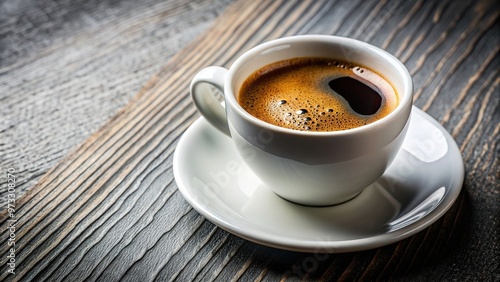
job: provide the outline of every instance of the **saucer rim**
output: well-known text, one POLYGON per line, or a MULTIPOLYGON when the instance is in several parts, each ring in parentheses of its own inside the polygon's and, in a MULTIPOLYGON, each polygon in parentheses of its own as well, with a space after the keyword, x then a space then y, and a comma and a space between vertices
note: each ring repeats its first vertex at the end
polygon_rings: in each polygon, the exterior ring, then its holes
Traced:
POLYGON ((445 135, 449 147, 447 154, 460 154, 461 165, 457 164, 456 179, 456 185, 450 185, 447 189, 446 195, 434 210, 415 222, 395 231, 381 233, 361 238, 342 240, 308 240, 292 237, 294 236, 287 237, 277 234, 268 233, 261 230, 254 230, 248 227, 249 222, 238 226, 229 221, 225 218, 216 215, 201 202, 196 200, 189 186, 180 174, 179 169, 180 165, 179 156, 184 149, 185 139, 196 133, 197 127, 210 126, 205 118, 201 117, 191 124, 188 129, 184 132, 179 141, 173 157, 173 166, 174 178, 179 190, 184 198, 194 209, 211 222, 228 232, 242 238, 261 245, 290 251, 301 252, 345 253, 372 249, 388 245, 402 240, 418 233, 433 224, 447 212, 455 202, 459 195, 463 186, 464 176, 464 163, 459 149, 454 139, 442 125, 429 115, 413 105, 411 115, 422 115, 425 119, 429 121, 445 135))

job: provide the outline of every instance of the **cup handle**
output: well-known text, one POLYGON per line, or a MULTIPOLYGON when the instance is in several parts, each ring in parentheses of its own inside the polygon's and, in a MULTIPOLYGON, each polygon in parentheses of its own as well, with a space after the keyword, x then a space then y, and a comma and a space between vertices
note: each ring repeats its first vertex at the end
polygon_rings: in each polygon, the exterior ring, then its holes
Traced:
POLYGON ((203 69, 195 75, 190 84, 190 91, 193 102, 199 111, 207 120, 210 124, 229 137, 230 135, 227 119, 227 115, 225 109, 218 100, 215 95, 210 86, 211 85, 217 88, 224 96, 224 82, 228 70, 224 68, 216 66, 211 66, 203 69))

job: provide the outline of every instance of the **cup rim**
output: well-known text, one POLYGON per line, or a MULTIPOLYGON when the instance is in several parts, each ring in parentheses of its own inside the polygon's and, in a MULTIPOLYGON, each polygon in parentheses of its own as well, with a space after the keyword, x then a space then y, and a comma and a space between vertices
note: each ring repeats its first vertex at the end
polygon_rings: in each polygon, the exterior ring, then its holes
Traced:
POLYGON ((334 136, 340 136, 371 131, 378 127, 387 126, 394 119, 403 114, 407 108, 411 108, 413 97, 413 82, 410 74, 405 65, 394 56, 386 51, 380 48, 365 42, 355 39, 346 37, 330 35, 299 35, 284 37, 265 42, 250 49, 238 58, 230 67, 223 87, 231 92, 229 96, 227 92, 225 99, 231 104, 232 109, 236 111, 240 117, 244 118, 247 122, 252 123, 268 130, 285 134, 289 134, 303 136, 325 137, 334 136), (357 127, 343 130, 329 131, 304 131, 282 127, 263 121, 253 116, 249 113, 237 102, 236 97, 237 93, 233 93, 233 78, 239 69, 254 56, 273 47, 285 44, 290 44, 304 41, 308 41, 312 43, 328 43, 332 44, 352 46, 356 45, 373 52, 390 63, 393 67, 397 69, 403 79, 403 89, 407 94, 399 96, 399 102, 396 108, 387 115, 371 123, 357 127))

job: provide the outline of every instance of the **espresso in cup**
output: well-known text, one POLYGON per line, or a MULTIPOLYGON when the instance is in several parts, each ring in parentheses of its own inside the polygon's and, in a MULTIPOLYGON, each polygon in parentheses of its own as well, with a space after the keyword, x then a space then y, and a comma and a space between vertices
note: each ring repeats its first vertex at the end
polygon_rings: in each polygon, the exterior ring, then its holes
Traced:
POLYGON ((359 127, 373 122, 382 118, 394 110, 398 104, 398 95, 390 83, 380 75, 371 69, 353 63, 325 58, 313 58, 295 58, 270 64, 256 71, 244 81, 238 95, 238 103, 251 115, 261 120, 271 124, 286 128, 305 131, 336 131, 359 127))

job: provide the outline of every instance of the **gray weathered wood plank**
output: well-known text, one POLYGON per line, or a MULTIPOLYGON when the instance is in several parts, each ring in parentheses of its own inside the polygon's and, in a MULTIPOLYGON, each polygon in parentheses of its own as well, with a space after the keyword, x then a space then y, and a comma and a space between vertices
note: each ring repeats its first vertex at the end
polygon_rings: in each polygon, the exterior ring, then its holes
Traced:
MULTIPOLYGON (((17 201, 16 218, 20 227, 16 232, 17 273, 14 277, 7 274, 6 258, 9 251, 7 244, 0 246, 1 278, 16 281, 153 281, 203 281, 356 280, 496 280, 500 247, 498 238, 499 184, 499 149, 498 40, 498 4, 492 1, 307 1, 266 1, 258 2, 239 0, 232 4, 214 24, 170 59, 166 65, 156 62, 156 75, 134 96, 100 128, 47 173, 17 201), (229 234, 204 219, 186 203, 177 189, 172 172, 172 156, 180 136, 199 115, 190 101, 187 89, 191 77, 201 68, 211 64, 229 66, 240 53, 261 42, 282 36, 307 33, 334 34, 358 38, 384 48, 401 58, 413 74, 417 93, 415 104, 430 113, 452 133, 462 151, 466 168, 464 191, 448 213, 429 228, 401 242, 377 249, 347 254, 324 254, 320 261, 314 255, 283 251, 258 245, 229 234)), ((129 18, 133 25, 116 21, 102 26, 104 35, 115 29, 136 36, 123 46, 118 38, 112 38, 113 45, 103 45, 102 53, 84 59, 83 70, 89 64, 95 66, 87 70, 87 80, 67 81, 80 88, 91 82, 90 71, 101 71, 101 64, 125 48, 124 55, 135 51, 155 35, 140 36, 134 33, 148 25, 149 13, 160 22, 162 17, 177 16, 176 11, 198 7, 175 1, 159 4, 167 6, 162 13, 155 10, 155 4, 134 16, 132 2, 108 3, 102 18, 129 18), (113 5, 132 5, 121 11, 113 5)), ((126 84, 130 76, 110 80, 130 90, 136 84, 126 84)), ((86 99, 74 92, 73 102, 85 105, 86 99)), ((32 65, 34 72, 43 77, 43 65, 32 65)), ((7 229, 7 213, 2 210, 2 228, 7 229)), ((75 42, 51 50, 67 51, 75 42)), ((20 66, 3 68, 9 76, 20 66)), ((19 152, 6 146, 6 152, 14 156, 19 152)), ((5 242, 10 234, 1 233, 0 241, 5 242)), ((68 54, 59 64, 72 61, 68 54)), ((51 151, 49 157, 60 158, 51 151)), ((55 54, 50 61, 57 61, 55 54)), ((50 145, 40 144, 42 149, 50 145)))
MULTIPOLYGON (((0 165, 1 169, 14 168, 18 173, 16 192, 18 197, 39 181, 40 177, 117 113, 169 59, 195 37, 207 28, 215 18, 232 1, 228 0, 188 1, 103 1, 97 2, 44 0, 34 5, 29 1, 3 1, 0 5, 0 141, 0 165)), ((0 206, 5 204, 6 185, 4 175, 0 175, 0 206)))

